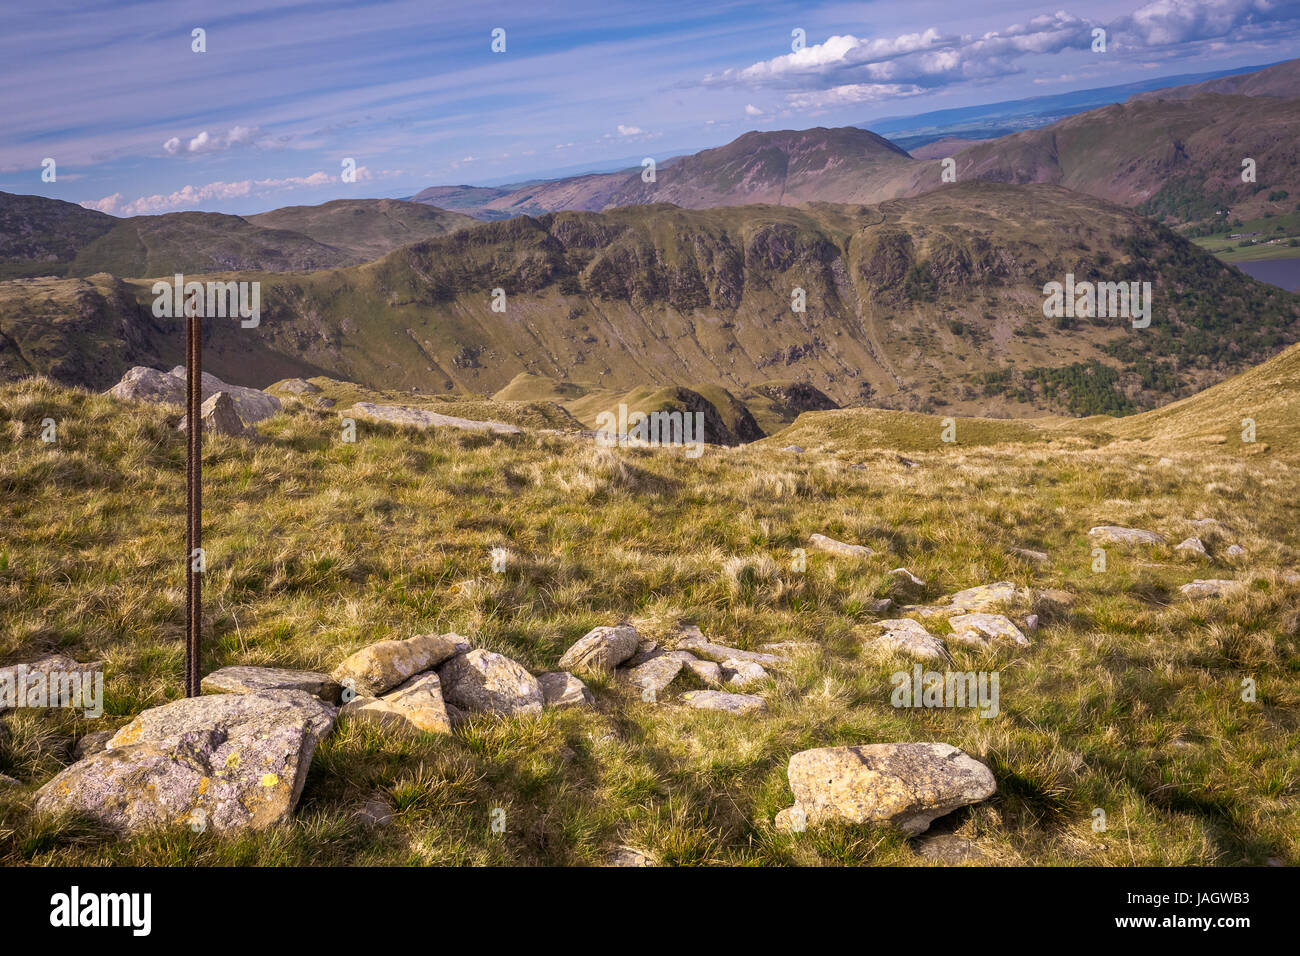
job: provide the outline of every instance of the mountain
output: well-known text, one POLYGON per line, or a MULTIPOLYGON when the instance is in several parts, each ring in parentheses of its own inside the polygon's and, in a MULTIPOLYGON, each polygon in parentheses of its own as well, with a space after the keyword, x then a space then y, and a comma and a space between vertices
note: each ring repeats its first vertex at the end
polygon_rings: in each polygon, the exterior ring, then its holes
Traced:
POLYGON ((0 192, 0 278, 43 275, 63 275, 80 249, 112 229, 119 221, 115 217, 71 203, 44 197, 0 192))
POLYGON ((426 204, 389 199, 346 199, 310 206, 291 206, 245 217, 248 222, 266 229, 293 232, 347 254, 352 265, 375 259, 403 245, 442 235, 478 224, 476 219, 426 204))
POLYGON ((1300 59, 1294 59, 1252 72, 1232 75, 1200 82, 1135 94, 1130 100, 1157 100, 1184 99, 1210 93, 1287 98, 1300 97, 1300 59))
MULTIPOLYGON (((777 380, 808 384, 836 402, 984 414, 1130 412, 1163 404, 1264 359, 1300 338, 1300 298, 1249 279, 1172 232, 1129 211, 1058 187, 971 182, 877 205, 748 206, 691 211, 661 204, 590 213, 563 212, 486 224, 396 250, 373 263, 307 274, 261 275, 262 324, 254 330, 216 320, 206 334, 212 372, 235 383, 258 385, 294 375, 320 375, 414 394, 495 393, 522 373, 623 391, 644 386, 721 387, 735 395, 777 380), (1077 280, 1150 281, 1154 304, 1150 327, 1135 330, 1127 319, 1044 319, 1044 284, 1077 280), (806 312, 792 311, 795 289, 803 289, 806 312)), ((42 372, 53 354, 82 350, 79 338, 34 324, 22 291, 10 288, 0 323, 30 369, 42 372), (38 356, 25 345, 38 330, 44 344, 38 356)), ((179 327, 150 317, 140 323, 158 350, 181 339, 179 327)), ((130 282, 143 314, 153 301, 148 282, 130 282)))
POLYGON ((662 162, 655 168, 655 182, 644 182, 642 169, 587 175, 510 187, 434 187, 417 194, 413 200, 461 210, 482 219, 497 219, 512 215, 541 215, 549 211, 572 210, 598 211, 621 206, 666 203, 693 209, 756 204, 794 205, 806 201, 845 202, 873 202, 902 195, 911 181, 908 171, 915 163, 903 149, 872 132, 853 127, 747 133, 727 145, 662 162))

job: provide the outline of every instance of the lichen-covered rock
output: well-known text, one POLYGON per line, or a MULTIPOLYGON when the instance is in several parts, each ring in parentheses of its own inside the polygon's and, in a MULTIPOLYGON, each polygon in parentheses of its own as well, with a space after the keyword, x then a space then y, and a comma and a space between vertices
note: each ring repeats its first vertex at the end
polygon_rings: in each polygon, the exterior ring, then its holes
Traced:
POLYGON ((1189 537, 1180 543, 1175 547, 1175 551, 1186 552, 1199 557, 1208 557, 1208 552, 1203 542, 1197 537, 1189 537))
POLYGON ((1166 539, 1160 534, 1146 530, 1127 528, 1119 526, 1098 526, 1090 529, 1089 535, 1102 543, 1121 545, 1156 545, 1163 544, 1166 539))
POLYGON ((333 726, 336 710, 305 691, 288 690, 188 698, 145 711, 114 735, 105 749, 64 769, 39 790, 35 807, 42 812, 80 811, 119 833, 132 833, 151 827, 181 824, 210 827, 218 831, 259 830, 288 821, 299 799, 317 743, 333 726))
POLYGON ((950 606, 964 609, 969 612, 990 611, 1000 609, 1023 610, 1033 603, 1034 594, 1029 588, 1021 588, 1008 580, 991 584, 977 586, 954 593, 948 600, 950 606))
POLYGON ((722 662, 721 667, 723 681, 727 684, 733 686, 742 686, 768 679, 769 675, 765 669, 758 663, 751 661, 732 658, 722 662))
POLYGON ((344 705, 340 712, 341 717, 394 730, 417 733, 449 733, 452 727, 442 695, 439 674, 427 672, 415 676, 381 698, 358 697, 344 705))
POLYGON ((731 693, 714 690, 703 690, 684 693, 680 699, 688 706, 696 709, 720 711, 735 715, 742 715, 765 712, 767 708, 765 701, 760 697, 754 695, 731 693))
POLYGON ((355 417, 361 417, 423 429, 431 427, 453 428, 463 430, 487 432, 497 434, 519 434, 524 430, 512 424, 493 421, 479 421, 444 415, 424 409, 397 405, 383 405, 361 402, 352 406, 349 414, 355 417))
POLYGON ((404 640, 388 640, 369 645, 351 655, 335 668, 331 675, 332 679, 358 696, 379 697, 416 674, 436 667, 455 655, 467 652, 470 647, 468 639, 454 633, 420 635, 404 640))
POLYGON ((778 666, 782 664, 782 658, 770 653, 753 652, 710 642, 694 627, 686 632, 684 637, 678 641, 678 647, 689 652, 698 657, 713 661, 720 664, 729 660, 740 660, 749 661, 765 666, 778 666))
POLYGON ((522 715, 540 713, 544 705, 544 694, 538 680, 519 664, 501 654, 481 649, 454 657, 439 669, 445 700, 470 713, 490 712, 508 715, 522 715))
POLYGON ((636 629, 630 625, 624 625, 596 627, 570 647, 560 659, 558 665, 560 669, 578 673, 597 673, 610 672, 638 651, 639 639, 636 629))
MULTIPOLYGON (((120 400, 179 405, 185 405, 187 391, 185 366, 177 366, 168 373, 139 365, 127 371, 119 382, 109 390, 108 394, 120 400)), ((282 408, 278 398, 260 390, 227 384, 209 373, 205 372, 201 376, 201 399, 205 402, 219 392, 227 393, 244 424, 251 424, 271 416, 282 408)))
POLYGON ((100 662, 83 664, 65 655, 56 653, 32 661, 0 667, 0 712, 19 706, 32 707, 59 706, 56 698, 65 693, 76 695, 77 687, 81 687, 82 701, 86 702, 85 695, 93 688, 96 675, 100 668, 100 662))
POLYGON ((83 736, 78 740, 74 748, 74 756, 79 760, 107 749, 108 743, 116 733, 112 731, 94 731, 83 736))
POLYGON ((304 691, 330 703, 337 703, 341 690, 340 684, 325 673, 285 668, 235 665, 221 668, 203 677, 201 683, 201 689, 203 694, 230 693, 250 693, 268 690, 282 690, 291 689, 304 691))
MULTIPOLYGON (((202 403, 200 410, 200 423, 205 432, 232 437, 243 436, 250 431, 242 420, 230 395, 224 391, 216 393, 202 403)), ((187 430, 188 420, 183 418, 178 426, 181 431, 187 430)))
POLYGON ((1023 632, 1007 617, 999 614, 981 613, 973 613, 951 617, 949 622, 953 630, 951 639, 983 648, 995 642, 1002 642, 1027 646, 1031 643, 1023 632))
POLYGON ((1180 587, 1180 593, 1191 599, 1200 599, 1221 598, 1234 591, 1243 588, 1242 583, 1234 580, 1214 579, 1197 579, 1180 587))
POLYGON ((543 692, 544 706, 548 708, 557 708, 581 706, 591 707, 595 702, 594 695, 578 677, 566 671, 546 672, 538 676, 537 680, 543 692))
POLYGON ((892 619, 878 622, 880 633, 875 643, 886 649, 924 659, 949 659, 949 654, 943 641, 931 634, 919 622, 909 619, 892 619))
POLYGON ((872 556, 874 552, 866 546, 843 542, 815 532, 810 537, 809 543, 812 548, 839 556, 858 559, 864 559, 872 556))
POLYGON ((682 670, 685 661, 674 655, 665 654, 651 659, 627 671, 627 678, 635 687, 639 688, 643 699, 653 701, 658 699, 682 670))
POLYGON ((996 793, 996 783, 988 767, 946 743, 901 743, 812 749, 793 754, 786 770, 798 813, 786 812, 785 821, 801 817, 811 826, 830 821, 886 823, 912 836, 926 830, 933 820, 960 807, 982 801, 996 793))
POLYGON ((667 655, 681 661, 685 670, 687 670, 703 683, 714 685, 720 685, 723 680, 722 668, 718 663, 701 659, 687 651, 681 650, 667 651, 667 655))

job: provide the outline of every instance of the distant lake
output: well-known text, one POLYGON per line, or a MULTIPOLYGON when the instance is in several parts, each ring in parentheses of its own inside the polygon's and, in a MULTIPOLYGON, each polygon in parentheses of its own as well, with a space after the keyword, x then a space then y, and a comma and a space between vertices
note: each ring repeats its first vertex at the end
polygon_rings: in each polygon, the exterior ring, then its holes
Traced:
POLYGON ((1300 258, 1249 261, 1234 263, 1237 268, 1254 278, 1294 292, 1300 292, 1300 258))

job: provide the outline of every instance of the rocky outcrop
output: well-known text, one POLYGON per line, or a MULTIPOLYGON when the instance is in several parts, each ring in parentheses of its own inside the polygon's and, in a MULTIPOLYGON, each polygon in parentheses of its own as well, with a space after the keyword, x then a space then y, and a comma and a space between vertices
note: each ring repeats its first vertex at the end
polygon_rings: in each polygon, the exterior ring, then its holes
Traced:
POLYGON ((336 710, 304 691, 284 690, 188 698, 147 710, 113 736, 106 749, 68 767, 40 788, 35 808, 44 813, 78 811, 123 834, 155 827, 182 824, 219 831, 260 830, 288 821, 299 799, 317 743, 333 726, 336 710))
MULTIPOLYGON (((137 366, 128 370, 119 382, 108 391, 109 395, 122 400, 178 405, 185 405, 187 388, 186 383, 187 374, 185 366, 177 366, 167 373, 143 366, 137 366)), ((201 397, 205 403, 219 392, 225 392, 231 399, 243 423, 251 424, 269 417, 282 409, 278 398, 260 390, 227 384, 209 373, 205 372, 201 376, 201 397)))
POLYGON ((971 613, 952 617, 948 620, 952 628, 951 640, 984 648, 998 642, 1027 646, 1031 643, 1023 632, 1007 617, 999 614, 981 613, 971 613))
POLYGON ((357 697, 343 706, 339 715, 349 720, 412 733, 450 733, 451 724, 441 691, 441 682, 438 674, 427 672, 415 676, 381 698, 357 697))
POLYGON ((589 707, 595 703, 594 696, 582 681, 571 673, 564 671, 542 673, 537 679, 543 694, 544 706, 548 708, 589 707))
POLYGON ((935 819, 958 808, 985 800, 996 792, 995 779, 987 766, 947 743, 892 743, 858 746, 819 748, 796 753, 789 760, 787 775, 796 805, 778 813, 776 824, 780 829, 797 830, 829 821, 886 823, 910 835, 924 832, 935 819))
MULTIPOLYGON (((242 420, 230 395, 223 391, 215 394, 203 403, 200 410, 200 419, 202 427, 205 432, 232 437, 242 436, 251 431, 242 420)), ((178 427, 183 432, 188 429, 188 420, 183 418, 178 427)))
POLYGON ((922 624, 910 619, 892 619, 878 622, 880 633, 875 643, 888 650, 924 659, 949 659, 950 656, 943 641, 931 634, 922 624))

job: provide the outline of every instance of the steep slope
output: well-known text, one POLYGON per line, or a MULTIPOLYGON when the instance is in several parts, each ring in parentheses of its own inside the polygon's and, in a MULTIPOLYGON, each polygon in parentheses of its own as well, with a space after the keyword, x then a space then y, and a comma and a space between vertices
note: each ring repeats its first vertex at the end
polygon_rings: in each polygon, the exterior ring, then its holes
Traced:
POLYGON ((361 199, 357 200, 337 200, 313 206, 291 206, 245 217, 247 221, 263 228, 297 233, 347 254, 355 264, 377 258, 398 247, 477 225, 478 221, 468 216, 444 210, 427 204, 388 199, 361 199))
POLYGON ((0 279, 27 276, 54 276, 66 274, 68 266, 81 248, 115 227, 121 221, 112 216, 71 203, 44 197, 0 192, 0 279))
POLYGON ((1294 59, 1254 72, 1223 77, 1197 83, 1139 93, 1132 96, 1129 100, 1158 100, 1185 99, 1206 94, 1226 94, 1290 98, 1300 97, 1300 59, 1294 59))
POLYGON ((69 269, 69 274, 83 276, 104 272, 120 276, 143 277, 167 276, 177 272, 192 273, 237 270, 284 271, 326 269, 355 262, 349 254, 295 232, 258 226, 239 216, 199 212, 180 212, 154 216, 133 217, 120 221, 113 229, 81 248, 69 269))

